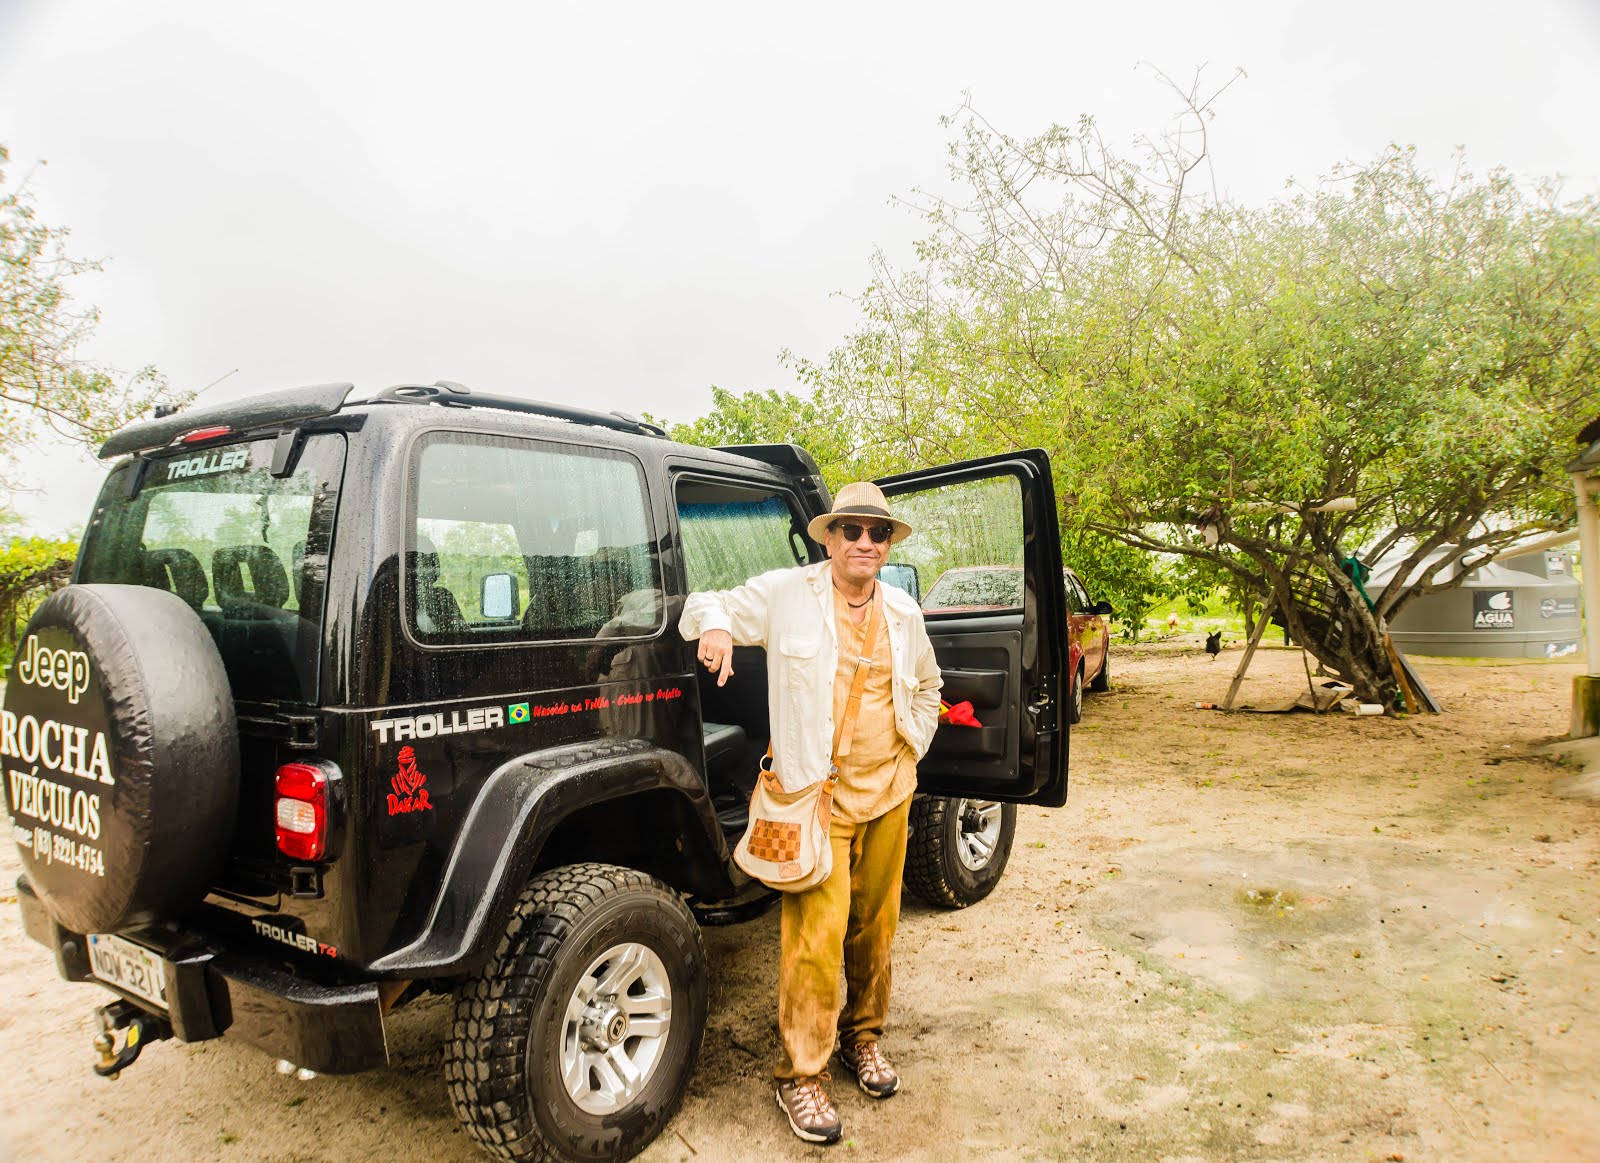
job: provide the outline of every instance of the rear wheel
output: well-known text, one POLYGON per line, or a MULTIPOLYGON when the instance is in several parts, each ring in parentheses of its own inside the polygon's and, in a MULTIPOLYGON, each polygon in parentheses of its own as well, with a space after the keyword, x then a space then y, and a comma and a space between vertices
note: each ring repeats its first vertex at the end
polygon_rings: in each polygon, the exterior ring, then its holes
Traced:
POLYGON ((1008 861, 1015 829, 1016 806, 992 801, 919 795, 912 802, 905 874, 906 886, 927 903, 946 908, 962 908, 986 898, 999 883, 1008 861))
POLYGON ((707 1006, 706 960, 698 926, 678 893, 643 873, 609 865, 580 863, 537 876, 522 894, 504 937, 484 970, 457 993, 454 1029, 444 1054, 444 1072, 453 1107, 464 1125, 490 1154, 509 1161, 628 1159, 649 1145, 677 1110, 699 1052, 707 1006))
POLYGON ((1069 725, 1076 725, 1081 721, 1084 693, 1084 668, 1080 661, 1073 677, 1067 710, 1068 721, 1069 725))

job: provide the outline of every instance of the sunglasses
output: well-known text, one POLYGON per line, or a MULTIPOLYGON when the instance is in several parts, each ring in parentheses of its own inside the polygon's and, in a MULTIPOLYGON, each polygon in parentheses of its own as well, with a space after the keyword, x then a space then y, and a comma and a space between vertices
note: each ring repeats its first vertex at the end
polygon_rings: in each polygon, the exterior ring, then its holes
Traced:
POLYGON ((882 544, 889 541, 893 533, 893 527, 889 525, 864 526, 860 524, 834 522, 829 525, 829 529, 839 531, 847 543, 855 543, 865 532, 874 544, 882 544))

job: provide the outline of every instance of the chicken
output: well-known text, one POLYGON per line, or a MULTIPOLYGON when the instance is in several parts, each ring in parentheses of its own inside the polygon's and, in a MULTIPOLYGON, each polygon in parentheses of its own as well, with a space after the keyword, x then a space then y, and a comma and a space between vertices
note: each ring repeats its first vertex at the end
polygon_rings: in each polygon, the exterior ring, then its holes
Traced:
POLYGON ((1177 629, 1179 619, 1176 611, 1171 611, 1166 620, 1166 624, 1169 631, 1177 629))
POLYGON ((1211 657, 1212 661, 1215 661, 1216 657, 1220 652, 1222 648, 1221 644, 1222 632, 1220 629, 1209 634, 1206 639, 1204 649, 1211 657))

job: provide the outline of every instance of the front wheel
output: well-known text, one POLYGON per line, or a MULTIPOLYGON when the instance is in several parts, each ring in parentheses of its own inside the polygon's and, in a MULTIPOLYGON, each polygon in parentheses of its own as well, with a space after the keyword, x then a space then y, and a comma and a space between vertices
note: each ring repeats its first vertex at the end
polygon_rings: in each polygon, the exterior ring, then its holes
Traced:
POLYGON ((506 932, 484 970, 457 991, 454 1026, 444 1054, 444 1072, 453 1108, 465 1127, 492 1156, 509 1161, 581 1161, 630 1158, 649 1144, 677 1110, 698 1056, 707 1008, 707 962, 698 926, 683 900, 664 883, 637 871, 602 864, 579 864, 552 870, 533 879, 519 900, 506 932))
POLYGON ((1101 668, 1090 684, 1090 691, 1097 693, 1102 693, 1110 690, 1110 659, 1109 646, 1107 646, 1101 668))
POLYGON ((935 906, 954 909, 966 907, 987 897, 1000 881, 1008 861, 1015 829, 1016 806, 993 801, 918 795, 912 802, 905 874, 906 885, 921 899, 935 906))

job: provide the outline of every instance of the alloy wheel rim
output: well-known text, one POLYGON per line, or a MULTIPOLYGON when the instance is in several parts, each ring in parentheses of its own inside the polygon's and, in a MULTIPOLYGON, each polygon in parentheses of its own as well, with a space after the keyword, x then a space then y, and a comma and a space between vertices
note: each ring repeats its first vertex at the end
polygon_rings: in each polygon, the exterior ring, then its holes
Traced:
POLYGON ((964 800, 959 802, 956 809, 959 826, 956 853, 962 865, 970 871, 980 871, 988 865, 1000 841, 1002 805, 996 801, 964 800), (969 824, 977 825, 969 830, 969 824))
POLYGON ((611 947, 595 958, 581 976, 566 1005, 560 1048, 561 1078, 571 1100, 584 1112, 602 1116, 623 1108, 640 1095, 661 1064, 671 1023, 672 994, 666 966, 653 950, 639 942, 625 942, 611 947))

